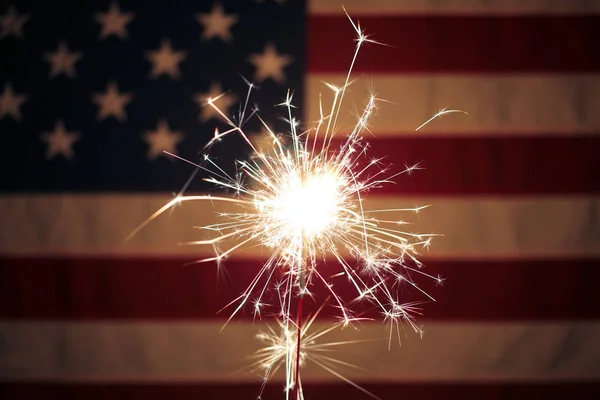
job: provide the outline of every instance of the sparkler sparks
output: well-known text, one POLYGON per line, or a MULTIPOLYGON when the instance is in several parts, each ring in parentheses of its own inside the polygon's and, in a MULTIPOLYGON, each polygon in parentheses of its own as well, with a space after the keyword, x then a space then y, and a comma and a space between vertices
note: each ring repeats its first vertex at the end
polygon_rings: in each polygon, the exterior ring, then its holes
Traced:
POLYGON ((360 369, 358 366, 331 357, 331 351, 338 347, 361 342, 357 341, 319 342, 323 337, 341 326, 338 324, 334 324, 322 330, 311 332, 311 327, 322 307, 309 318, 307 322, 300 330, 300 335, 302 342, 302 349, 298 344, 298 326, 290 327, 282 321, 278 321, 277 327, 268 326, 266 331, 259 332, 257 338, 264 346, 255 353, 251 358, 256 361, 250 365, 249 369, 259 371, 263 376, 263 383, 260 390, 260 397, 266 384, 281 367, 285 365, 286 375, 285 391, 289 392, 295 387, 299 388, 299 396, 303 397, 301 386, 301 381, 298 369, 311 362, 372 397, 376 396, 359 386, 336 371, 336 368, 341 366, 360 369), (294 362, 299 359, 298 363, 294 362))
MULTIPOLYGON (((266 367, 266 379, 283 364, 286 370, 287 399, 293 387, 296 399, 302 398, 299 370, 304 360, 309 358, 329 371, 344 379, 332 369, 333 362, 318 355, 319 345, 314 345, 314 340, 324 332, 310 335, 305 332, 315 318, 302 327, 302 306, 304 297, 311 294, 312 285, 322 285, 329 294, 334 307, 338 308, 341 327, 362 319, 353 314, 350 305, 353 301, 369 302, 379 309, 383 319, 390 324, 388 348, 391 344, 394 330, 406 322, 416 333, 423 333, 413 318, 419 312, 418 303, 403 303, 396 292, 399 285, 409 285, 423 294, 424 298, 434 300, 412 280, 412 275, 420 275, 441 282, 441 278, 426 274, 416 256, 418 249, 428 247, 433 235, 413 233, 400 229, 404 221, 378 217, 403 212, 417 212, 424 208, 369 210, 365 208, 364 197, 369 191, 391 182, 400 175, 419 169, 419 165, 408 166, 394 175, 379 159, 367 160, 368 145, 363 138, 363 133, 368 132, 369 119, 376 110, 378 99, 373 95, 368 98, 353 127, 341 138, 338 121, 353 67, 361 46, 368 42, 376 43, 365 35, 358 24, 349 18, 357 34, 356 47, 345 82, 341 87, 326 84, 335 94, 328 112, 321 103, 321 115, 312 128, 301 132, 293 114, 293 95, 289 92, 281 106, 285 108, 289 125, 288 143, 254 112, 246 112, 250 95, 255 86, 250 84, 244 107, 235 122, 216 105, 219 97, 207 99, 207 104, 229 124, 230 128, 222 132, 217 130, 205 150, 228 135, 239 134, 253 152, 250 160, 237 162, 239 173, 232 177, 207 154, 202 165, 185 161, 210 174, 206 181, 235 193, 232 197, 179 195, 148 218, 132 235, 176 204, 193 201, 233 203, 233 211, 218 214, 218 223, 201 228, 214 235, 209 239, 190 242, 197 245, 231 244, 216 255, 198 262, 222 261, 235 251, 248 246, 261 245, 270 249, 270 256, 242 294, 229 304, 233 309, 228 322, 246 306, 251 306, 255 317, 260 317, 267 304, 266 293, 270 287, 277 293, 279 331, 272 330, 259 337, 267 346, 259 354, 259 365, 266 367), (355 291, 357 297, 346 302, 333 288, 332 277, 322 275, 318 265, 327 258, 333 259, 340 268, 335 277, 344 276, 355 291), (244 122, 253 117, 259 118, 269 138, 270 145, 257 149, 243 129, 244 122), (298 309, 295 317, 292 302, 298 297, 298 309)), ((418 129, 437 117, 457 110, 442 110, 418 129)))

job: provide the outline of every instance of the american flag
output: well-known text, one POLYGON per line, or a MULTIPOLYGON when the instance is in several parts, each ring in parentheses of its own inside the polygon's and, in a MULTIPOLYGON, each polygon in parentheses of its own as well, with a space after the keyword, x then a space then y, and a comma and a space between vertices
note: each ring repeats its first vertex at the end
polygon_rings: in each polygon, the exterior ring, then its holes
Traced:
MULTIPOLYGON (((201 258, 213 249, 176 246, 196 236, 193 226, 211 217, 211 208, 181 206, 124 244, 123 239, 142 221, 184 187, 193 167, 165 156, 165 150, 193 160, 223 122, 203 104, 207 97, 226 92, 219 105, 232 116, 238 113, 247 89, 246 79, 260 86, 252 98, 267 120, 280 124, 276 107, 291 87, 301 122, 317 119, 319 93, 330 96, 322 82, 343 82, 355 44, 354 33, 338 0, 188 1, 31 1, 0 5, 0 139, 4 150, 0 159, 0 398, 5 399, 230 399, 253 398, 258 392, 260 377, 240 370, 257 345, 253 337, 262 324, 242 315, 220 333, 225 316, 216 312, 239 293, 266 255, 257 249, 227 259, 225 278, 212 266, 181 267, 187 261, 201 258)), ((342 3, 372 38, 388 46, 369 46, 360 54, 349 104, 359 104, 372 89, 384 100, 372 122, 371 154, 385 156, 400 167, 422 161, 425 168, 399 180, 388 190, 371 192, 369 200, 385 208, 431 204, 413 223, 417 231, 443 233, 422 257, 428 272, 444 276, 445 286, 428 288, 438 301, 423 307, 424 338, 403 331, 403 346, 388 351, 383 341, 368 341, 344 348, 338 358, 365 369, 346 369, 342 373, 382 398, 531 399, 600 398, 600 136, 600 1, 505 0, 347 0, 342 3), (470 116, 444 116, 417 133, 413 130, 445 106, 467 111, 470 116)), ((303 375, 306 399, 368 398, 329 373, 308 367, 303 375)), ((375 322, 331 334, 329 341, 384 338, 386 325, 375 322)), ((241 143, 232 138, 215 147, 213 155, 224 167, 247 154, 241 143)), ((281 381, 268 385, 263 399, 283 398, 281 381)), ((187 190, 200 193, 215 190, 198 178, 187 190)), ((259 133, 259 124, 249 121, 248 129, 259 133)))

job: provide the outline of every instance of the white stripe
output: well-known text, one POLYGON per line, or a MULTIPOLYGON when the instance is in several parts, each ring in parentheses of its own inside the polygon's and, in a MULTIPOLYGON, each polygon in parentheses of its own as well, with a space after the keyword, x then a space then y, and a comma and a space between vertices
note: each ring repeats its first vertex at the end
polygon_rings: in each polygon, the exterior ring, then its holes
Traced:
POLYGON ((547 0, 372 0, 368 1, 360 0, 345 0, 341 2, 337 0, 309 0, 308 5, 310 14, 343 14, 342 3, 351 15, 371 15, 395 13, 460 14, 470 13, 479 14, 581 14, 600 13, 600 3, 588 0, 571 0, 567 1, 547 0))
MULTIPOLYGON (((215 221, 215 211, 232 211, 231 204, 184 203, 158 218, 129 242, 123 240, 144 220, 169 200, 165 195, 16 195, 0 197, 0 254, 21 254, 33 256, 50 254, 99 255, 193 255, 199 258, 211 252, 212 248, 189 246, 178 246, 178 243, 203 238, 193 225, 206 225, 215 221)), ((428 198, 372 197, 365 199, 365 209, 403 208, 431 204, 430 208, 423 210, 416 215, 411 212, 387 215, 413 223, 407 226, 412 232, 444 234, 443 237, 434 238, 431 249, 422 256, 447 259, 451 258, 482 257, 488 259, 496 257, 580 257, 600 255, 600 197, 502 198, 428 198)), ((250 256, 266 256, 267 250, 256 249, 236 254, 250 256)))
MULTIPOLYGON (((554 133, 570 135, 583 134, 597 134, 600 130, 600 95, 600 75, 564 75, 502 76, 390 75, 378 74, 373 76, 362 75, 349 88, 345 102, 341 114, 343 127, 350 127, 357 119, 352 114, 363 107, 367 98, 374 92, 378 98, 385 100, 379 103, 378 114, 372 117, 369 128, 378 136, 389 134, 415 134, 414 130, 438 111, 444 108, 463 110, 470 115, 452 114, 433 122, 420 131, 420 135, 455 133, 480 135, 547 134, 554 133)), ((326 82, 341 86, 346 78, 342 75, 327 75, 311 74, 307 81, 307 110, 308 122, 320 119, 319 104, 319 92, 323 95, 324 114, 333 100, 333 92, 322 83, 326 82)), ((397 50, 390 50, 390 57, 397 50)))
MULTIPOLYGON (((111 322, 89 323, 29 322, 0 322, 4 350, 0 354, 0 380, 15 380, 124 381, 234 381, 258 379, 258 375, 239 370, 250 366, 249 356, 260 346, 254 335, 265 328, 264 324, 238 323, 229 325, 220 333, 221 325, 216 323, 151 323, 111 322)), ((600 322, 572 323, 427 324, 424 338, 404 330, 402 347, 395 343, 391 350, 387 350, 387 326, 377 323, 364 324, 357 330, 350 328, 334 331, 317 339, 318 343, 358 340, 366 342, 341 345, 330 356, 366 369, 370 372, 347 368, 339 370, 350 379, 376 381, 418 380, 439 381, 517 381, 600 380, 600 347, 596 345, 600 332, 600 322)), ((302 372, 304 381, 335 381, 336 377, 309 363, 302 372)), ((316 329, 328 326, 316 322, 316 329)))

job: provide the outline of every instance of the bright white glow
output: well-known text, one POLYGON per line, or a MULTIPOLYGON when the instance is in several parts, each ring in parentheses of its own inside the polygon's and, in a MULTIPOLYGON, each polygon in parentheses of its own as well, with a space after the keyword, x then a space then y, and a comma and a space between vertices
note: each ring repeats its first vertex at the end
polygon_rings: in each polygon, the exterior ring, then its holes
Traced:
POLYGON ((271 220, 272 224, 278 225, 282 236, 286 236, 290 239, 302 237, 306 240, 312 240, 320 236, 323 231, 335 225, 339 212, 339 208, 342 201, 342 196, 339 190, 341 178, 331 173, 310 174, 305 180, 298 174, 291 174, 283 179, 282 186, 277 192, 276 196, 259 202, 259 208, 268 215, 271 220))

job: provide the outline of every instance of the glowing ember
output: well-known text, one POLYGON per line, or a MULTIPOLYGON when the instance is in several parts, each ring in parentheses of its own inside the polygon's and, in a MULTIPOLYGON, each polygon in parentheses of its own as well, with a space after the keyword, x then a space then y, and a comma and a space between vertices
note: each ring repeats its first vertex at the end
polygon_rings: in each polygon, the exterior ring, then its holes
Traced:
POLYGON ((260 213, 269 215, 267 224, 279 226, 281 236, 290 238, 302 238, 309 241, 321 235, 324 231, 337 224, 338 216, 341 211, 341 205, 344 199, 339 190, 344 184, 342 178, 326 172, 314 174, 304 180, 299 176, 291 176, 284 178, 283 185, 275 196, 256 200, 257 207, 260 213))

